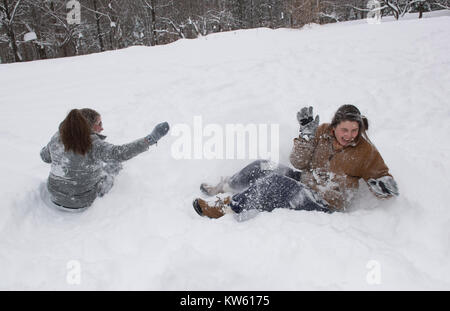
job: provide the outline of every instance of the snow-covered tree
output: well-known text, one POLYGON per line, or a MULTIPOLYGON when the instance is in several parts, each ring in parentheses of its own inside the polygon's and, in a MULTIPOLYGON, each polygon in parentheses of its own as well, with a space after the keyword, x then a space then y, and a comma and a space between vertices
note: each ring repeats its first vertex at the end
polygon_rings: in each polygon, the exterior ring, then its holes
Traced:
POLYGON ((408 13, 415 9, 418 9, 421 13, 420 12, 420 17, 422 17, 422 14, 425 9, 425 6, 429 4, 430 0, 380 0, 381 3, 393 14, 396 19, 398 19, 408 13))
POLYGON ((436 0, 432 1, 429 2, 431 2, 430 4, 438 8, 445 9, 450 9, 450 0, 436 0))

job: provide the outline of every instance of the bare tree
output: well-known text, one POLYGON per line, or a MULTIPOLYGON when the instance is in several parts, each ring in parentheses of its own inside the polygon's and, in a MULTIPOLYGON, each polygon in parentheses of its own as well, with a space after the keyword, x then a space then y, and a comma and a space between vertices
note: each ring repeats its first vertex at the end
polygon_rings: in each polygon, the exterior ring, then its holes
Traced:
POLYGON ((5 27, 9 45, 11 47, 15 62, 19 62, 22 60, 22 56, 20 55, 16 40, 15 25, 16 17, 21 7, 22 0, 9 1, 10 0, 3 0, 3 2, 0 6, 0 10, 3 14, 1 20, 0 18, 1 25, 5 27))

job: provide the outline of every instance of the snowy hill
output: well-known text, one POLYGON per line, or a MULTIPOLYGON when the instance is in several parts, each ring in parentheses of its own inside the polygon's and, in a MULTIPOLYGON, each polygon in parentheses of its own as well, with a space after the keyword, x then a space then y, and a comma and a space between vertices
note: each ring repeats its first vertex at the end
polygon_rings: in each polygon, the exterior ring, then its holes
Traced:
POLYGON ((111 289, 182 290, 348 290, 450 289, 450 213, 448 199, 450 168, 449 160, 450 142, 450 13, 435 16, 371 25, 361 21, 291 30, 258 29, 216 34, 194 40, 182 40, 166 46, 134 48, 85 56, 17 64, 0 65, 0 172, 1 205, 0 214, 0 289, 106 290, 111 289), (49 166, 41 161, 39 153, 70 109, 89 107, 100 111, 109 143, 121 144, 147 135, 159 121, 168 121, 174 129, 179 123, 193 127, 194 116, 201 116, 203 124, 280 124, 279 161, 286 165, 297 130, 296 112, 303 106, 313 105, 322 122, 329 122, 336 109, 344 103, 356 104, 370 121, 369 137, 380 151, 399 185, 401 195, 394 200, 382 201, 375 199, 363 184, 352 212, 331 214, 277 210, 240 223, 230 215, 217 220, 201 218, 192 210, 191 201, 200 195, 199 186, 203 181, 217 182, 221 176, 230 175, 252 160, 174 159, 171 146, 177 138, 174 132, 148 151, 126 163, 111 192, 82 214, 67 214, 50 209, 41 201, 41 192, 49 172, 49 166), (71 273, 79 268, 80 284, 70 284, 71 273))

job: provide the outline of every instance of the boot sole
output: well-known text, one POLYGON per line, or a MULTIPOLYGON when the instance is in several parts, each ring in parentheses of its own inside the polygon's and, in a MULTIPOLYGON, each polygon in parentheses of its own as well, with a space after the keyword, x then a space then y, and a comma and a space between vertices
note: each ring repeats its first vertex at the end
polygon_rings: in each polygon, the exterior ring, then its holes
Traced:
POLYGON ((193 207, 195 211, 196 211, 198 215, 203 216, 203 213, 200 206, 198 202, 198 199, 195 199, 193 202, 193 207))

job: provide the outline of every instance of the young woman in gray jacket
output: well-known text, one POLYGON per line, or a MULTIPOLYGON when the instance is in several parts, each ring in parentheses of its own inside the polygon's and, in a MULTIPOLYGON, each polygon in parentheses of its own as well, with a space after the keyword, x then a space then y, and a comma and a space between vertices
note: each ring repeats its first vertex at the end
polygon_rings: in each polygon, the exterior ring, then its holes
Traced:
POLYGON ((58 206, 68 210, 76 210, 83 209, 91 205, 96 198, 102 196, 111 189, 115 176, 121 168, 121 162, 128 160, 147 150, 169 131, 169 126, 167 122, 158 124, 148 136, 124 145, 114 145, 105 141, 105 137, 99 133, 103 130, 101 117, 99 113, 91 109, 73 109, 69 113, 49 142, 41 151, 40 155, 43 161, 51 164, 51 170, 48 178, 47 185, 51 201, 58 206))

